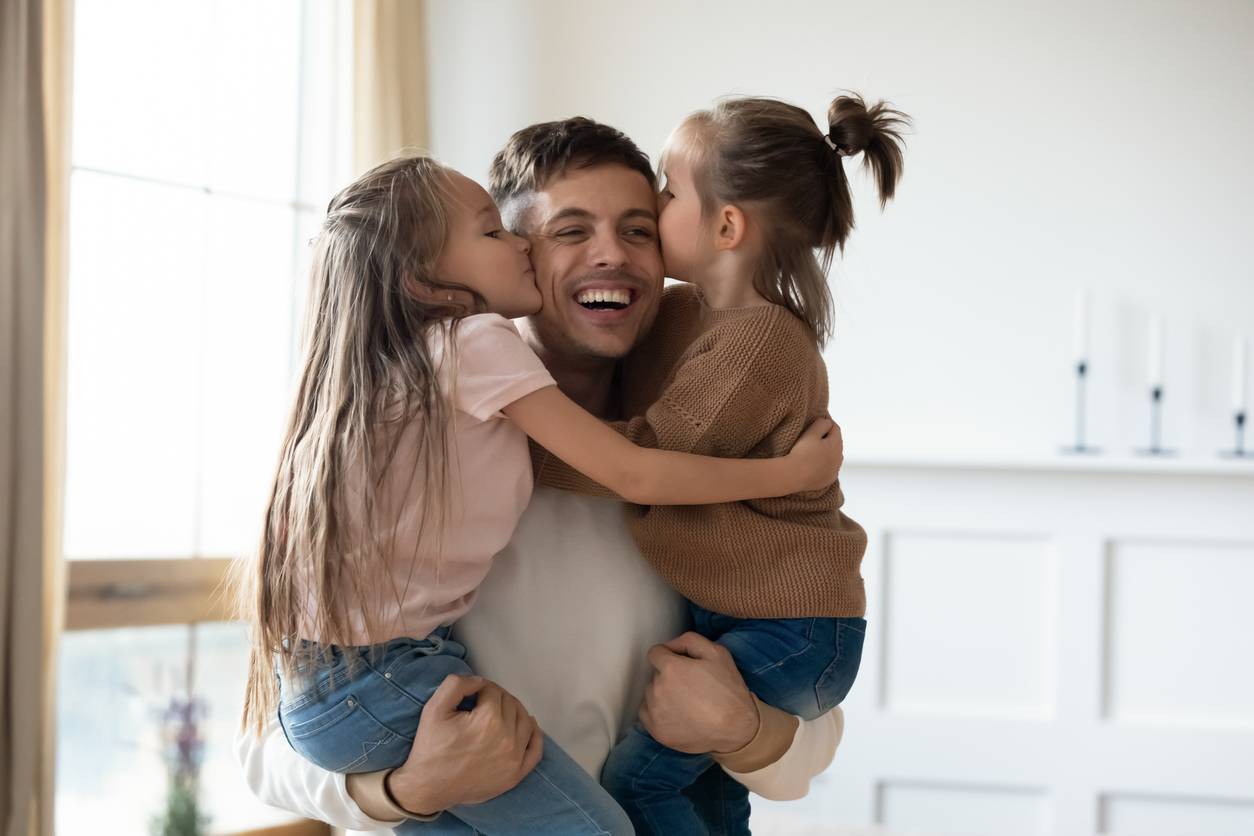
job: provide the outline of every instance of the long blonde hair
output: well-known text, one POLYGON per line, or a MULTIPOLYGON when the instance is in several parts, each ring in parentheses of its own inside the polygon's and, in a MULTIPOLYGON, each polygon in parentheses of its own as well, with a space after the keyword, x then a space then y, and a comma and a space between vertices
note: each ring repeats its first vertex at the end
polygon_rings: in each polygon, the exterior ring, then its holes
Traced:
POLYGON ((276 660, 287 677, 313 656, 325 658, 326 646, 351 644, 349 610, 362 613, 370 630, 366 586, 385 574, 379 546, 350 527, 349 519, 374 520, 376 490, 406 425, 418 418, 418 456, 413 477, 422 488, 421 527, 438 533, 447 474, 446 444, 450 417, 429 342, 432 329, 456 326, 456 319, 472 311, 434 302, 418 288, 466 288, 437 281, 435 270, 448 229, 449 170, 430 158, 411 155, 377 166, 334 196, 314 248, 301 373, 266 511, 260 549, 236 577, 241 615, 253 628, 243 722, 260 730, 277 705, 276 660), (350 467, 366 474, 350 515, 345 486, 350 467), (310 628, 322 643, 312 646, 298 640, 300 627, 310 628))

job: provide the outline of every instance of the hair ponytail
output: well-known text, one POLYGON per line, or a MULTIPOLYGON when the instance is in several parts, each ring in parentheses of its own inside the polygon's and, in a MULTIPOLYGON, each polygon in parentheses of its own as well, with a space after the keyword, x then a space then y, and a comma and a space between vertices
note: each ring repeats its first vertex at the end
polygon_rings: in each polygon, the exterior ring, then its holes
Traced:
POLYGON ((828 111, 829 130, 826 138, 836 157, 836 172, 830 180, 831 211, 821 245, 824 250, 841 249, 854 225, 852 204, 847 177, 843 168, 843 158, 862 153, 864 165, 872 171, 877 186, 881 208, 893 197, 904 168, 901 131, 909 122, 909 118, 882 101, 868 108, 860 95, 841 95, 831 102, 828 111))
POLYGON ((842 158, 860 153, 875 175, 882 207, 892 197, 903 170, 901 129, 910 123, 906 115, 881 102, 868 109, 861 97, 850 93, 832 101, 828 114, 829 129, 826 136, 808 112, 791 104, 768 98, 740 98, 724 100, 711 109, 691 114, 678 134, 692 162, 696 188, 706 213, 725 203, 739 204, 763 228, 767 242, 754 278, 755 289, 768 301, 784 306, 808 325, 820 345, 831 335, 833 305, 826 275, 837 248, 841 250, 854 225, 853 204, 842 158))

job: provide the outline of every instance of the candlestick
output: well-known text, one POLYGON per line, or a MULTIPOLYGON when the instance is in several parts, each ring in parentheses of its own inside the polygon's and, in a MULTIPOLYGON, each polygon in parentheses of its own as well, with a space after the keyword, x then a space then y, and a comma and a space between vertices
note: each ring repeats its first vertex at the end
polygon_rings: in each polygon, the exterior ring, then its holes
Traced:
POLYGON ((1137 450, 1140 455, 1161 456, 1169 456, 1174 455, 1174 451, 1162 447, 1162 416, 1165 393, 1164 387, 1161 385, 1151 386, 1150 393, 1150 447, 1137 450))
POLYGON ((1234 432, 1234 445, 1231 451, 1221 451, 1222 456, 1232 458, 1254 457, 1254 451, 1247 451, 1245 445, 1245 427, 1247 419, 1247 364, 1248 342, 1245 336, 1237 336, 1234 340, 1233 349, 1231 394, 1234 432))
POLYGON ((1089 368, 1089 349, 1090 293, 1086 287, 1076 291, 1074 302, 1073 329, 1073 358, 1075 373, 1074 405, 1075 409, 1075 434, 1073 444, 1063 447, 1061 452, 1073 454, 1094 454, 1100 451, 1096 448, 1088 446, 1086 439, 1086 393, 1089 368))
POLYGON ((1086 439, 1086 393, 1088 374, 1088 362, 1082 359, 1076 362, 1075 369, 1076 376, 1075 393, 1075 442, 1071 445, 1062 447, 1062 452, 1072 454, 1096 454, 1100 452, 1099 448, 1088 445, 1086 439))

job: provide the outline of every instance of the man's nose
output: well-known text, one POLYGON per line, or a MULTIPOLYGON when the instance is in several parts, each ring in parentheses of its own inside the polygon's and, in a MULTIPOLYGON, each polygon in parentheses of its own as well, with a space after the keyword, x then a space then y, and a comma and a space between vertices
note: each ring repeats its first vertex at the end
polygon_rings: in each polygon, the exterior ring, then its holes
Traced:
POLYGON ((615 234, 597 235, 593 240, 593 245, 590 255, 593 265, 599 268, 619 268, 625 266, 629 263, 629 255, 623 241, 615 234))

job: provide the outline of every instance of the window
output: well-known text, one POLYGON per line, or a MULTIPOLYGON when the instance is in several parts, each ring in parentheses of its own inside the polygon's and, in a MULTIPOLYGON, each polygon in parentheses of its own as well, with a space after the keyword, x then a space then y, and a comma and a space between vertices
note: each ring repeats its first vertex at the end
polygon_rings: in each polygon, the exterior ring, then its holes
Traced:
POLYGON ((309 242, 334 189, 348 179, 351 126, 351 7, 342 0, 180 0, 76 0, 74 27, 74 83, 67 353, 67 452, 64 544, 70 582, 59 684, 58 818, 63 832, 144 832, 164 787, 154 710, 182 687, 189 662, 199 672, 194 681, 209 709, 202 782, 214 833, 287 819, 251 799, 229 748, 241 701, 245 645, 241 625, 207 623, 230 617, 217 591, 228 563, 254 548, 291 391, 309 242))

